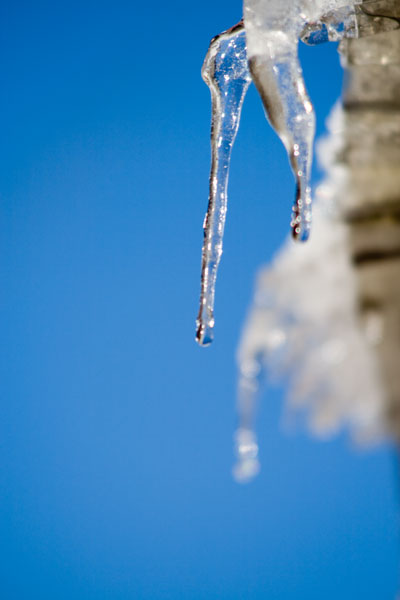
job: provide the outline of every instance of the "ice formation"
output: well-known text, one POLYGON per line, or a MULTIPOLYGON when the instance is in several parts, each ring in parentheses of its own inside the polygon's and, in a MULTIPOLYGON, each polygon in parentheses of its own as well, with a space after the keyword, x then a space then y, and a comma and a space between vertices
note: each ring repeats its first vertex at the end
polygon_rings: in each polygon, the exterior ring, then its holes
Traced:
MULTIPOLYGON (((373 436, 380 427, 381 388, 369 344, 379 343, 382 325, 380 316, 372 311, 362 333, 356 321, 354 275, 348 254, 347 227, 333 214, 326 215, 329 203, 321 190, 330 190, 330 196, 337 194, 340 178, 336 172, 334 187, 328 183, 337 167, 328 163, 329 181, 319 188, 316 216, 316 230, 310 244, 303 248, 295 248, 289 241, 272 266, 261 274, 254 304, 243 336, 238 358, 240 371, 238 401, 240 419, 236 435, 237 464, 234 469, 236 479, 244 481, 254 476, 259 469, 257 441, 253 424, 261 374, 267 365, 270 373, 281 374, 289 368, 293 370, 292 405, 309 405, 311 427, 321 433, 330 433, 343 421, 363 436, 373 436), (361 381, 352 375, 361 370, 365 375, 361 381), (337 288, 343 291, 339 300, 337 288)), ((254 81, 262 99, 267 118, 285 145, 296 182, 296 190, 291 223, 293 239, 304 241, 309 237, 311 222, 311 202, 310 179, 315 123, 313 106, 307 94, 298 57, 298 40, 311 45, 389 32, 400 27, 400 0, 244 0, 244 21, 212 40, 203 68, 203 78, 210 87, 212 99, 212 159, 209 202, 204 228, 200 309, 197 322, 197 342, 206 346, 213 340, 215 282, 220 259, 227 206, 227 191, 230 155, 239 124, 242 103, 250 82, 254 81)), ((331 149, 341 137, 332 134, 330 144, 331 149)))
POLYGON ((252 77, 259 89, 268 118, 285 145, 296 180, 296 192, 291 223, 294 238, 304 241, 308 238, 311 221, 311 204, 310 177, 315 121, 313 107, 307 95, 297 54, 298 38, 312 45, 339 38, 346 32, 353 37, 355 28, 354 14, 340 8, 335 11, 337 0, 324 0, 316 3, 308 0, 284 0, 280 1, 244 0, 245 28, 242 22, 213 39, 203 66, 202 74, 211 91, 212 103, 212 161, 210 179, 209 205, 204 224, 204 238, 202 264, 200 308, 197 323, 196 339, 202 345, 208 345, 213 340, 215 286, 218 266, 222 252, 222 242, 227 206, 227 191, 230 155, 239 124, 243 100, 252 77))
POLYGON ((204 238, 202 262, 200 308, 197 320, 196 340, 202 345, 207 345, 212 342, 214 322, 213 309, 217 271, 222 252, 222 243, 227 206, 227 192, 230 156, 233 144, 239 127, 240 115, 244 97, 251 80, 247 64, 245 31, 240 23, 212 40, 202 68, 202 77, 210 88, 212 103, 212 131, 211 136, 212 158, 210 180, 209 205, 204 224, 204 238))
POLYGON ((305 2, 286 0, 263 2, 259 0, 244 0, 244 19, 246 32, 248 61, 253 80, 260 94, 269 121, 281 139, 287 151, 296 182, 296 193, 291 224, 293 237, 304 241, 308 238, 311 218, 311 192, 309 187, 313 141, 315 128, 315 119, 313 107, 307 94, 298 57, 298 41, 305 24, 309 20, 303 11, 305 2))
POLYGON ((311 202, 310 179, 315 122, 313 107, 307 94, 297 53, 298 39, 310 45, 350 38, 362 37, 398 28, 400 23, 400 15, 396 5, 397 0, 392 0, 394 6, 388 11, 382 4, 382 0, 370 0, 361 4, 361 0, 328 0, 244 0, 244 13, 245 23, 241 22, 213 39, 203 66, 202 74, 211 91, 212 103, 212 163, 210 177, 209 205, 204 224, 200 309, 198 314, 196 338, 200 345, 208 345, 213 340, 215 286, 218 266, 222 252, 222 242, 227 206, 227 193, 230 155, 239 124, 242 103, 252 78, 261 95, 268 119, 285 145, 296 182, 296 190, 291 222, 293 238, 303 241, 308 239, 311 223, 311 202))
POLYGON ((363 331, 357 317, 356 281, 348 247, 347 226, 335 216, 335 196, 340 193, 342 179, 345 175, 332 159, 340 151, 342 123, 341 109, 338 105, 333 112, 329 125, 330 137, 321 143, 318 154, 328 176, 316 191, 315 231, 308 244, 299 248, 288 241, 270 266, 264 269, 259 276, 252 306, 244 329, 237 356, 239 373, 238 388, 238 403, 239 425, 235 437, 237 461, 233 473, 236 480, 243 482, 252 478, 259 470, 257 441, 254 425, 257 398, 260 394, 260 377, 267 371, 270 377, 290 376, 289 407, 308 409, 310 427, 314 433, 324 436, 330 435, 345 423, 360 440, 378 437, 383 429, 382 406, 382 388, 372 350, 373 346, 380 341, 381 327, 379 315, 371 313, 363 331))

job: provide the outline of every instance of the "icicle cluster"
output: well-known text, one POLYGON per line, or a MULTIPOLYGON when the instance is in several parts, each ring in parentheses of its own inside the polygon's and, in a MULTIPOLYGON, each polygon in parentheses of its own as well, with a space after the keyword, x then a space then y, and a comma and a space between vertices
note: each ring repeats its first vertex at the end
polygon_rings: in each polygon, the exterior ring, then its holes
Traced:
POLYGON ((212 102, 212 160, 210 183, 209 205, 204 224, 204 239, 202 263, 200 308, 197 323, 196 339, 202 345, 207 345, 213 340, 215 286, 218 266, 222 252, 222 242, 227 206, 227 191, 230 155, 239 125, 241 108, 248 87, 252 78, 260 93, 268 119, 285 145, 296 182, 296 190, 291 223, 293 238, 303 241, 308 239, 311 222, 311 200, 310 179, 315 122, 313 107, 306 91, 298 58, 298 40, 302 39, 307 43, 316 44, 349 35, 354 37, 356 29, 356 14, 348 8, 355 3, 349 0, 347 9, 338 7, 338 0, 244 0, 244 21, 213 39, 203 66, 202 75, 211 92, 212 102))
MULTIPOLYGON (((308 247, 296 248, 288 243, 276 260, 274 266, 261 274, 253 308, 239 350, 239 407, 240 423, 236 435, 237 463, 234 470, 235 477, 243 482, 255 475, 259 468, 257 442, 253 424, 260 375, 267 364, 270 372, 284 373, 289 365, 293 370, 292 405, 309 405, 311 426, 322 434, 333 431, 340 422, 346 422, 364 435, 370 435, 380 422, 380 388, 372 355, 356 323, 354 279, 346 250, 347 229, 332 216, 326 217, 327 201, 321 190, 330 190, 330 196, 338 193, 338 177, 334 187, 326 183, 320 189, 319 207, 316 212, 316 231, 308 247), (353 376, 358 370, 365 374, 362 379, 353 376), (352 362, 346 360, 351 353, 352 362)), ((227 206, 227 193, 230 156, 239 125, 242 104, 250 82, 254 82, 260 94, 267 118, 285 146, 295 179, 296 187, 291 223, 292 237, 296 240, 307 241, 311 225, 311 195, 310 182, 315 124, 314 110, 306 89, 298 56, 299 40, 311 45, 391 31, 400 27, 399 0, 244 0, 244 21, 213 39, 204 63, 202 74, 212 93, 212 159, 208 210, 204 224, 200 309, 198 313, 196 338, 200 345, 208 345, 213 339, 215 286, 222 245, 227 206)), ((381 324, 377 315, 371 314, 365 329, 371 343, 379 338, 381 324)), ((330 162, 327 166, 331 177, 336 167, 330 162)), ((338 137, 333 136, 329 145, 333 147, 338 137)))

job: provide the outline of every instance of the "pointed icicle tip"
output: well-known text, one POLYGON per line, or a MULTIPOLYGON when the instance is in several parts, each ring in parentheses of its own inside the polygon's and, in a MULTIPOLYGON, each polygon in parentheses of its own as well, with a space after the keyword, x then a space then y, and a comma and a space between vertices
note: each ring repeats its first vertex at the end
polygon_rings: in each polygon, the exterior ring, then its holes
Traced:
POLYGON ((211 90, 212 108, 211 147, 212 153, 208 209, 204 225, 204 239, 202 255, 200 306, 197 322, 196 341, 202 346, 208 346, 213 340, 214 317, 213 312, 217 272, 222 252, 223 236, 227 207, 227 193, 229 168, 231 152, 239 125, 242 104, 251 79, 247 63, 246 40, 243 24, 241 23, 212 39, 202 70, 202 77, 211 90))
POLYGON ((214 328, 208 324, 203 323, 198 320, 196 324, 197 326, 196 334, 195 338, 198 344, 202 347, 206 347, 210 345, 213 341, 214 337, 214 328))

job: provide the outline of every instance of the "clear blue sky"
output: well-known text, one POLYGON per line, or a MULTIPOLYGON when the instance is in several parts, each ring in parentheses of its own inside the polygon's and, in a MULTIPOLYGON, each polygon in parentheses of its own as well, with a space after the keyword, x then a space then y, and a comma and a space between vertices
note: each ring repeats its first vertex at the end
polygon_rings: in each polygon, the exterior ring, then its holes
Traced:
MULTIPOLYGON (((265 395, 259 425, 262 471, 255 483, 241 488, 231 478, 235 383, 234 354, 257 268, 271 256, 287 234, 294 185, 284 151, 267 126, 254 88, 247 97, 233 159, 225 248, 217 291, 215 344, 203 350, 193 342, 198 302, 202 222, 207 203, 209 160, 209 93, 199 73, 210 38, 241 18, 240 1, 173 2, 136 3, 123 1, 15 2, 0 7, 1 130, 0 229, 0 597, 5 600, 326 600, 393 600, 397 584, 399 518, 396 462, 387 446, 366 453, 354 452, 346 437, 320 444, 302 432, 287 437, 280 429, 282 390, 271 390, 265 395)), ((308 85, 318 112, 319 130, 342 85, 334 46, 302 50, 308 85)))

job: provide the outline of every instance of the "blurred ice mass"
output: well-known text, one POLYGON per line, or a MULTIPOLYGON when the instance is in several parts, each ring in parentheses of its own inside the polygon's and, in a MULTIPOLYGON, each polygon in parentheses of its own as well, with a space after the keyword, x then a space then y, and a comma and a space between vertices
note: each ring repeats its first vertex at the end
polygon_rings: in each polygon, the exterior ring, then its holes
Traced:
MULTIPOLYGON (((257 280, 253 303, 246 321, 237 355, 239 372, 238 391, 239 426, 235 438, 237 461, 233 473, 238 482, 250 480, 259 470, 257 438, 254 429, 254 417, 261 384, 265 373, 271 379, 286 377, 289 381, 288 414, 302 408, 312 432, 325 438, 346 427, 357 441, 369 442, 389 433, 398 438, 400 433, 400 373, 399 364, 400 298, 399 270, 400 260, 400 168, 400 39, 399 35, 400 1, 382 0, 373 4, 366 2, 370 10, 380 10, 363 26, 374 28, 372 37, 342 40, 340 48, 347 79, 342 102, 334 107, 328 122, 329 135, 317 146, 317 158, 326 171, 326 178, 316 191, 312 236, 307 244, 299 246, 288 240, 270 265, 261 270, 257 280)), ((269 3, 249 0, 248 4, 266 7, 269 3)))
POLYGON ((253 449, 250 456, 243 449, 251 437, 253 446, 257 446, 252 424, 262 372, 266 369, 272 378, 289 377, 289 408, 308 408, 308 424, 313 433, 323 436, 334 434, 341 426, 347 426, 358 439, 369 440, 382 433, 382 387, 371 346, 380 342, 382 334, 382 320, 380 315, 372 311, 362 328, 357 310, 356 278, 350 256, 348 226, 340 220, 335 209, 335 195, 339 193, 345 174, 331 162, 331 157, 340 150, 343 121, 340 104, 334 108, 329 121, 330 136, 319 143, 317 153, 327 170, 327 177, 316 191, 313 234, 307 244, 295 245, 289 238, 272 263, 262 269, 258 277, 252 306, 245 325, 237 355, 239 368, 238 405, 241 423, 237 437, 239 463, 234 470, 236 479, 248 478, 252 472, 257 452, 253 449))

